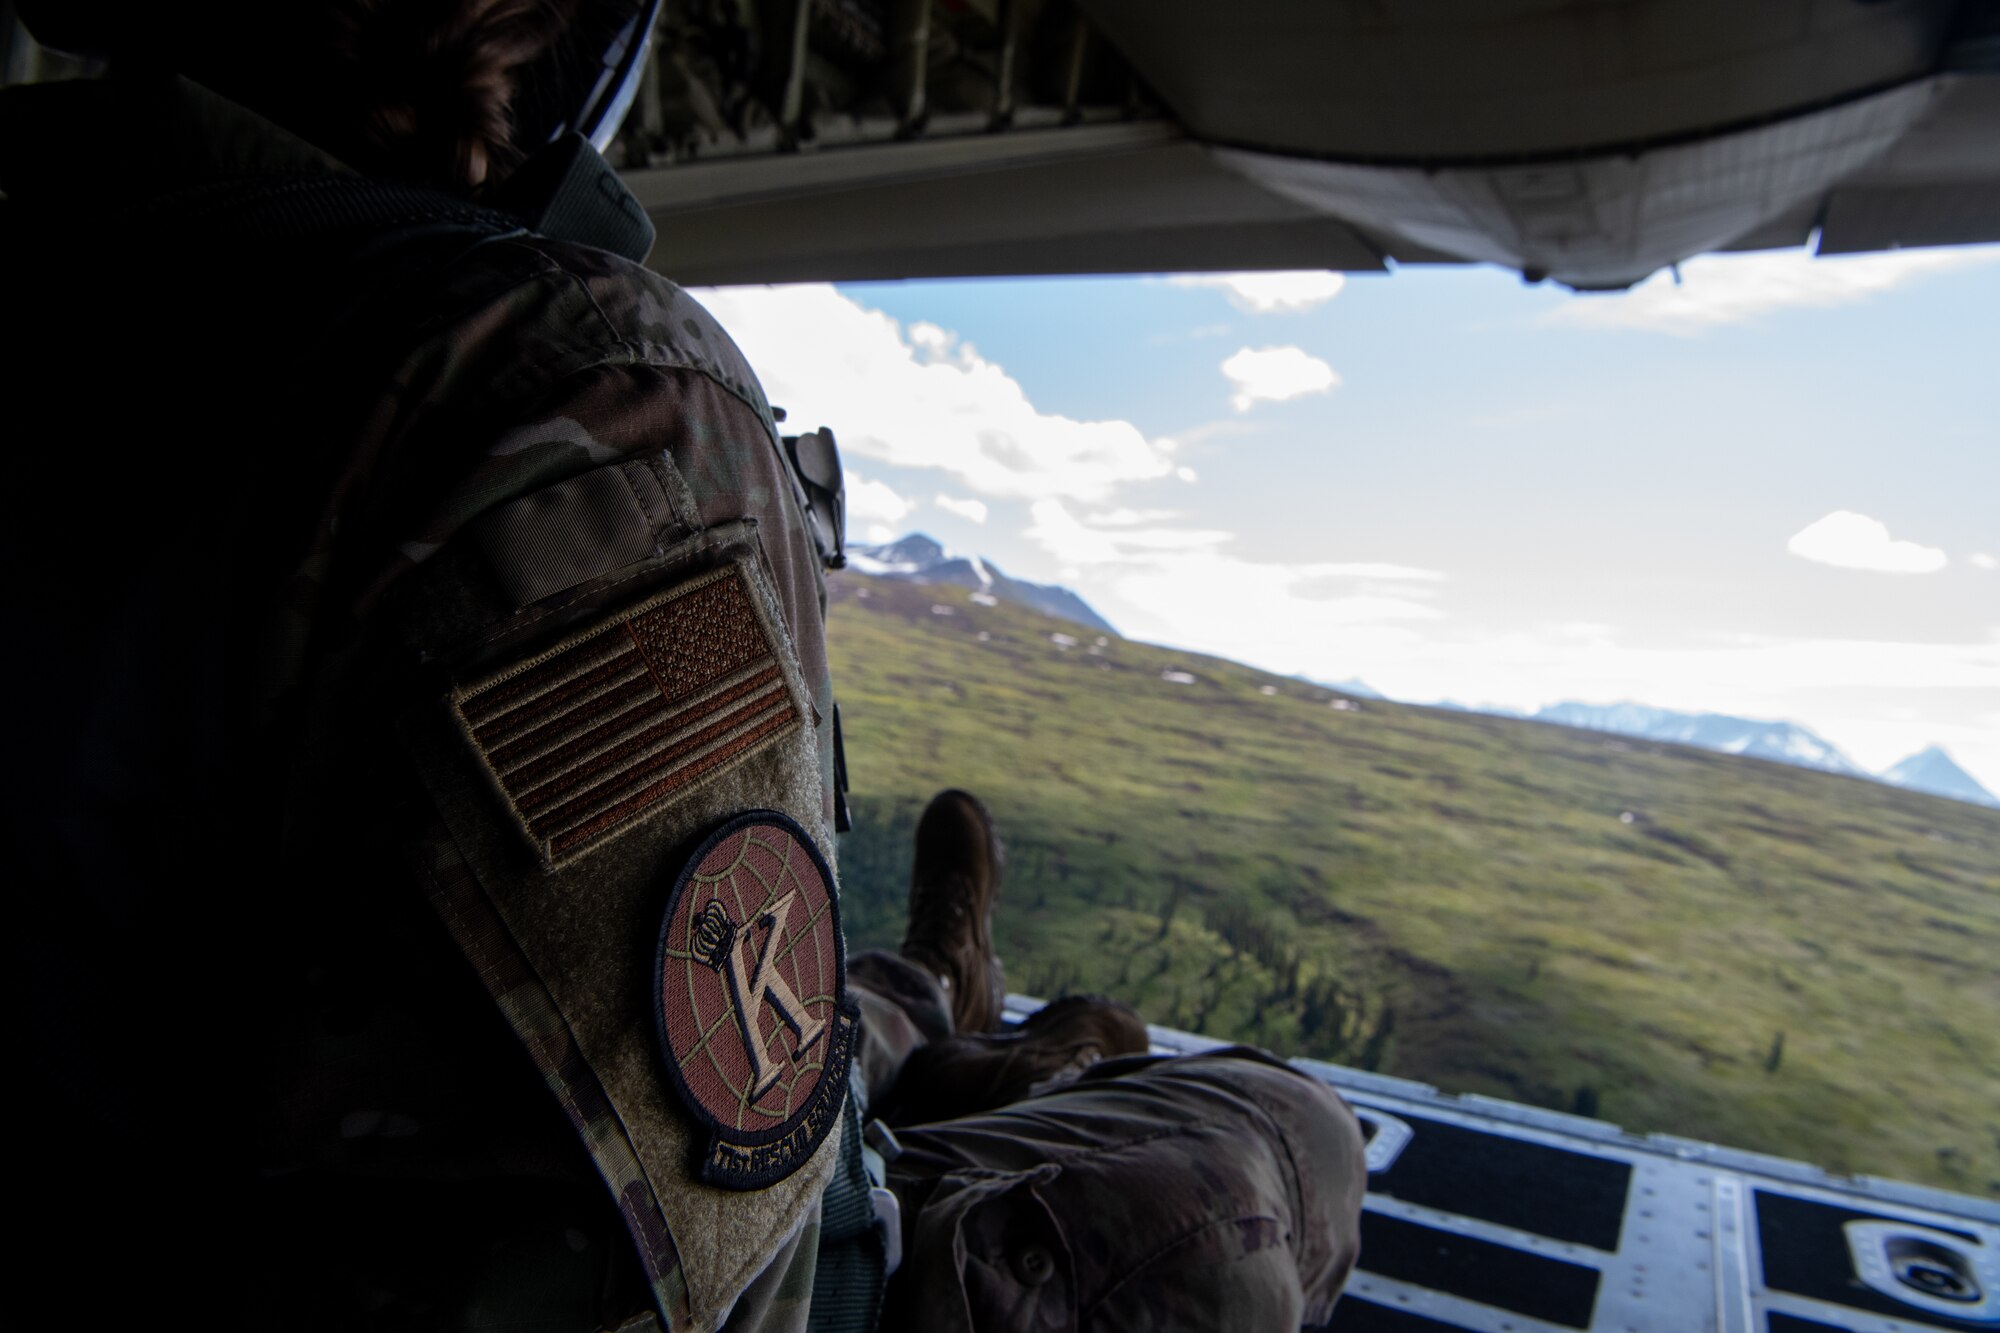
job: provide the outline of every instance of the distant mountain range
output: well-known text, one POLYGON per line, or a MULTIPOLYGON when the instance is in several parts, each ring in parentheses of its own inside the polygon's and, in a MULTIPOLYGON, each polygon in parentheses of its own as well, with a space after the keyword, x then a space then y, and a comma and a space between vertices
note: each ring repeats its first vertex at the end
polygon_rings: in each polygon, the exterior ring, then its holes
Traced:
POLYGON ((1794 722, 1756 720, 1714 713, 1684 713, 1627 702, 1606 705, 1562 701, 1525 715, 1533 720, 1675 743, 1881 781, 1895 786, 1988 806, 2000 806, 2000 800, 1957 765, 1940 746, 1931 746, 1876 774, 1861 767, 1828 741, 1794 722))
POLYGON ((1857 776, 1873 776, 1824 739, 1795 723, 1762 721, 1711 713, 1684 713, 1627 702, 1608 705, 1561 702, 1532 713, 1532 720, 1685 744, 1722 752, 1857 776))
MULTIPOLYGON (((1679 744, 1884 782, 1893 786, 1997 808, 2000 800, 1956 764, 1941 747, 1933 745, 1878 773, 1866 770, 1812 730, 1792 722, 1759 720, 1714 713, 1686 713, 1629 702, 1604 705, 1565 701, 1528 713, 1496 704, 1469 705, 1445 699, 1431 707, 1517 718, 1679 744)), ((1118 631, 1071 589, 1012 578, 978 555, 959 555, 924 533, 913 533, 886 544, 849 546, 849 566, 867 575, 918 583, 944 584, 971 589, 975 601, 1007 602, 1112 635, 1118 631)), ((1337 682, 1311 681, 1359 699, 1389 698, 1357 677, 1337 682)))
POLYGON ((926 534, 913 533, 886 544, 847 547, 848 566, 868 575, 921 583, 939 583, 972 589, 975 601, 984 596, 1012 603, 1110 635, 1118 631, 1075 593, 1067 588, 1015 579, 977 555, 963 556, 951 551, 926 534))
MULTIPOLYGON (((1441 700, 1427 706, 1453 711, 1517 718, 1674 743, 1880 781, 1890 785, 2000 809, 2000 800, 1957 764, 1942 747, 1932 745, 1879 772, 1869 772, 1812 730, 1791 722, 1758 720, 1713 713, 1685 713, 1628 702, 1605 705, 1566 701, 1528 712, 1497 704, 1468 705, 1454 700, 1441 700)), ((1338 683, 1318 682, 1356 697, 1385 698, 1358 678, 1338 683)))
MULTIPOLYGON (((1452 711, 1524 719, 1681 744, 1879 781, 1890 785, 2000 809, 2000 800, 1957 764, 1942 747, 1932 745, 1879 772, 1869 772, 1812 730, 1791 722, 1758 720, 1713 713, 1685 713, 1628 702, 1605 705, 1566 701, 1529 712, 1491 703, 1472 705, 1444 699, 1426 706, 1452 711)), ((1386 697, 1357 678, 1339 682, 1313 681, 1352 696, 1378 699, 1386 697)))

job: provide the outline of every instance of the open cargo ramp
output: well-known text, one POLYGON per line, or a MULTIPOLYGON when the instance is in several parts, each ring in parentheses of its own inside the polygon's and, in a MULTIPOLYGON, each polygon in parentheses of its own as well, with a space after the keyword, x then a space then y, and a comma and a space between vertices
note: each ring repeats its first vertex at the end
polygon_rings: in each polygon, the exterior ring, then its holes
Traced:
MULTIPOLYGON (((1342 1333, 1915 1333, 2000 1330, 2000 1202, 1890 1180, 1836 1177, 1805 1163, 1661 1134, 1631 1135, 1611 1123, 1475 1095, 1445 1095, 1429 1085, 1301 1058, 1290 1063, 1340 1091, 1361 1117, 1368 1137, 1369 1188, 1364 1207, 1362 1255, 1330 1327, 1342 1333)), ((1189 1054, 1229 1044, 1163 1027, 1149 1028, 1156 1053, 1189 1054)), ((1009 996, 1006 1017, 1015 1023, 1041 1006, 1039 999, 1009 996)))

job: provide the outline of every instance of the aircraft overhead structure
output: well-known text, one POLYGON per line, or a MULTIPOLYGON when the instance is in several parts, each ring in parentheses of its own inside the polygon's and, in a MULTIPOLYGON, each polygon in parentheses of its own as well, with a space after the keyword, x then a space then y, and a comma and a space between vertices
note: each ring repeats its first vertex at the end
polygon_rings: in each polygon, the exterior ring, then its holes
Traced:
POLYGON ((688 283, 1299 268, 1369 271, 1402 264, 1491 263, 1580 290, 1618 290, 1698 253, 1806 246, 1831 255, 2000 239, 2000 6, 1984 0, 1566 0, 1170 3, 1145 0, 687 0, 665 7, 655 66, 622 148, 628 180, 659 228, 658 266, 688 283))
MULTIPOLYGON (((658 228, 653 264, 684 284, 1298 268, 1373 271, 1409 264, 1494 264, 1578 290, 1621 290, 1696 254, 1809 246, 1824 255, 2000 240, 2000 0, 1070 0, 661 0, 645 81, 611 155, 658 228)), ((0 83, 63 76, 80 63, 43 49, 0 7, 0 83)))

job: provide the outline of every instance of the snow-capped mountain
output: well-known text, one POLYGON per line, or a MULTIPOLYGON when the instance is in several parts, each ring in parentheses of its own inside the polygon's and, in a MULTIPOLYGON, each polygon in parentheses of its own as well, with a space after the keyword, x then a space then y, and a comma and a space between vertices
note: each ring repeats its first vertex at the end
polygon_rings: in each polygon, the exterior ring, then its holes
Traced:
POLYGON ((1940 746, 1932 745, 1904 759, 1880 773, 1880 780, 1896 786, 1977 804, 2000 807, 2000 800, 1956 764, 1940 746))
POLYGON ((1854 776, 1874 777, 1821 737, 1796 723, 1747 719, 1714 713, 1684 713, 1627 702, 1601 706, 1567 701, 1542 708, 1532 715, 1534 720, 1677 743, 1854 776))
POLYGON ((976 598, 982 595, 1013 603, 1105 633, 1118 632, 1073 591, 1057 585, 1045 585, 1012 578, 978 555, 962 556, 948 550, 926 534, 913 533, 886 544, 847 547, 848 567, 872 576, 951 585, 973 589, 976 598))
POLYGON ((1452 711, 1473 713, 1512 718, 1527 718, 1532 715, 1521 710, 1497 703, 1466 704, 1454 699, 1440 699, 1426 706, 1452 711))

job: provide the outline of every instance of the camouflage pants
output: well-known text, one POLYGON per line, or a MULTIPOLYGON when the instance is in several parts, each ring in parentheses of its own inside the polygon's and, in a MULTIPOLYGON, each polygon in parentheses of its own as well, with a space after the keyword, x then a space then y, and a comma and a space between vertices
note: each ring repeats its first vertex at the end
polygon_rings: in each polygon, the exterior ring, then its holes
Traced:
MULTIPOLYGON (((1358 1221, 1366 1176, 1359 1125, 1337 1093, 1254 1048, 1234 1047, 1182 1058, 1133 1056, 1100 1063, 1074 1083, 995 1111, 896 1131, 904 1151, 887 1168, 902 1210, 904 1259, 890 1286, 884 1329, 1293 1329, 1325 1323, 1359 1249, 1358 1221)), ((922 1024, 862 976, 853 983, 867 1030, 859 1057, 870 1085, 922 1039, 922 1024)))

